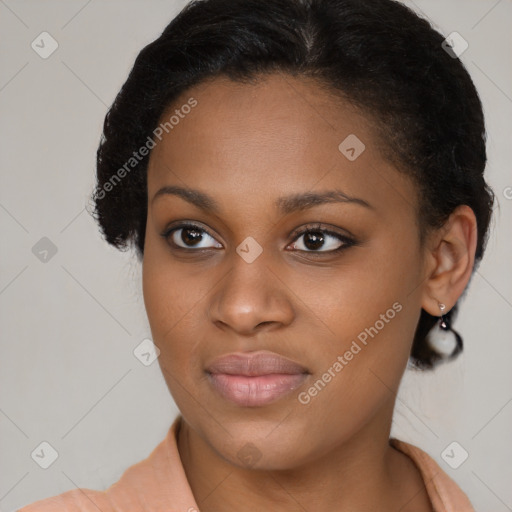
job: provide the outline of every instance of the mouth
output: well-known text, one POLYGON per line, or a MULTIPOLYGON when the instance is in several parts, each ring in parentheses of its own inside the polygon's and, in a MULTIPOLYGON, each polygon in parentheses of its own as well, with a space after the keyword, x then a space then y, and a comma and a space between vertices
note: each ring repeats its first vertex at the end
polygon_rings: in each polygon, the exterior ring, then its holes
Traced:
POLYGON ((303 383, 309 374, 308 370, 297 363, 272 352, 253 352, 249 353, 234 353, 216 359, 205 370, 210 384, 216 392, 225 399, 239 406, 246 407, 254 407, 263 406, 276 401, 293 391, 303 383))

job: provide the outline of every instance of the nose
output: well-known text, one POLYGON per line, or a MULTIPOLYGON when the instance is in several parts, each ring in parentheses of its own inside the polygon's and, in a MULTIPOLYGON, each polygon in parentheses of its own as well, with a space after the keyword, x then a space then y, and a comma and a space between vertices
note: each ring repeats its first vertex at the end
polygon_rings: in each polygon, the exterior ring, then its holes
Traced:
POLYGON ((238 334, 251 335, 263 330, 273 330, 290 324, 293 320, 295 314, 291 298, 293 294, 290 289, 278 275, 277 271, 268 266, 262 253, 253 263, 248 263, 236 255, 231 271, 224 278, 221 285, 212 298, 209 310, 209 316, 212 323, 222 330, 233 330, 238 334))

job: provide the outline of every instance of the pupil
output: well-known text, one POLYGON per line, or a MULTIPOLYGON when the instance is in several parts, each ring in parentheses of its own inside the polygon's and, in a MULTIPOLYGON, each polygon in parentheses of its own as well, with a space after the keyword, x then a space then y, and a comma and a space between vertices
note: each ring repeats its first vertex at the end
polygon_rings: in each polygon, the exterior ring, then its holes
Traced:
POLYGON ((192 228, 188 228, 186 229, 182 229, 182 233, 181 237, 183 242, 187 244, 190 243, 190 245, 194 245, 201 241, 202 235, 202 233, 196 229, 192 228))
POLYGON ((305 234, 305 239, 304 243, 307 248, 311 250, 320 248, 323 244, 324 242, 323 235, 317 232, 310 232, 305 234))

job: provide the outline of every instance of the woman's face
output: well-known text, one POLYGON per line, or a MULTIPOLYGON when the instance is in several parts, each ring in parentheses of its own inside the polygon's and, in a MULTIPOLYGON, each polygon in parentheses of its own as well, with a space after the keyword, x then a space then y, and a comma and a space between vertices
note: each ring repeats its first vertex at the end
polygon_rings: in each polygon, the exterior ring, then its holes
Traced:
POLYGON ((384 159, 378 148, 378 140, 367 119, 311 82, 275 73, 255 84, 240 84, 221 77, 188 90, 162 118, 162 123, 174 117, 152 151, 148 171, 148 212, 143 265, 143 288, 146 308, 163 375, 185 421, 212 452, 237 465, 272 469, 296 467, 332 450, 349 440, 388 437, 395 394, 409 356, 411 344, 420 313, 425 273, 416 220, 417 195, 413 184, 384 159))

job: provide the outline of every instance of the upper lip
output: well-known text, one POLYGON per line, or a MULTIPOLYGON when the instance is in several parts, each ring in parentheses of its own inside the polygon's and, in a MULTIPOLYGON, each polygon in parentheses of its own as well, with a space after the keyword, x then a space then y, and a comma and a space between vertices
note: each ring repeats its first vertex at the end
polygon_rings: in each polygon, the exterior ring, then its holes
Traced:
POLYGON ((260 351, 261 352, 239 353, 233 353, 218 357, 211 364, 207 366, 206 371, 212 374, 221 374, 251 376, 257 376, 275 374, 297 374, 308 373, 304 367, 297 363, 274 352, 260 351))

